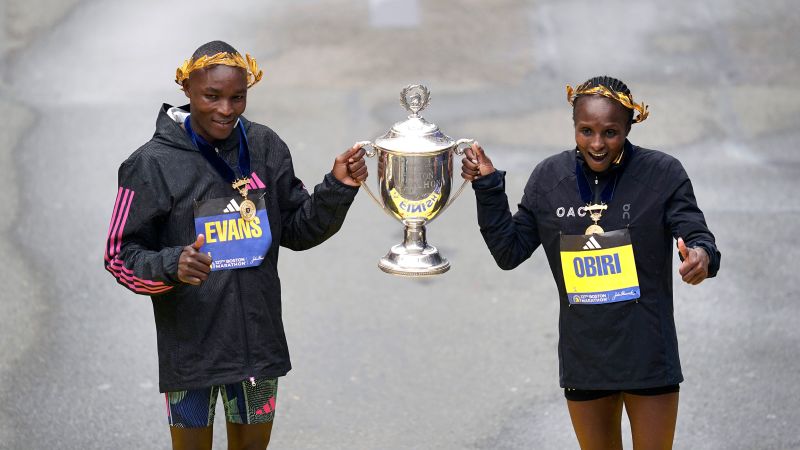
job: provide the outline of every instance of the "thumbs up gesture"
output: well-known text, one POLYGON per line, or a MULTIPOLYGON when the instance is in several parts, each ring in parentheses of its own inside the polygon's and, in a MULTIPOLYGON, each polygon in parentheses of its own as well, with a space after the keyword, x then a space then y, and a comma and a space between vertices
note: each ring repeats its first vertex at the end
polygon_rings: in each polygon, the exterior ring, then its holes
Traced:
POLYGON ((212 260, 209 255, 199 252, 200 248, 204 245, 205 239, 204 234, 199 234, 193 244, 184 247, 180 255, 178 263, 178 278, 181 282, 193 285, 199 285, 207 279, 210 272, 210 267, 212 260))
POLYGON ((694 285, 698 284, 708 277, 709 256, 702 247, 688 248, 682 238, 678 237, 677 246, 683 260, 679 267, 679 272, 684 282, 694 285))
POLYGON ((473 181, 483 176, 489 175, 496 170, 493 165, 491 159, 488 158, 480 145, 476 141, 470 148, 466 149, 464 158, 462 160, 462 178, 469 181, 473 181))

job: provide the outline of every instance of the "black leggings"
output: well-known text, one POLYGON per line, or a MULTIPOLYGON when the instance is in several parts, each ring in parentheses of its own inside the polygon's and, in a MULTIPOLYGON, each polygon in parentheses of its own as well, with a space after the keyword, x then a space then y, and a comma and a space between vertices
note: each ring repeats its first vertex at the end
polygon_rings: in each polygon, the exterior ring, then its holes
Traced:
POLYGON ((564 389, 564 394, 567 400, 574 401, 587 401, 594 400, 620 393, 624 393, 645 396, 652 396, 670 393, 679 392, 680 386, 676 384, 665 386, 652 388, 638 389, 612 390, 587 390, 567 388, 564 389))

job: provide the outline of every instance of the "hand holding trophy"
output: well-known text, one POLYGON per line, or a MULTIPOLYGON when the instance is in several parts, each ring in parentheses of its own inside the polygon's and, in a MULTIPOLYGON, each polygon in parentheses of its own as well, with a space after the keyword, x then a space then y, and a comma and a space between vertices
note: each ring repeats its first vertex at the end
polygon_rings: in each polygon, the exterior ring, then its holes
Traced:
POLYGON ((437 249, 427 243, 425 225, 441 214, 459 196, 467 182, 463 183, 451 199, 453 176, 452 154, 462 155, 465 147, 475 142, 470 139, 454 140, 442 133, 436 125, 419 116, 419 112, 429 104, 430 91, 423 85, 409 85, 401 91, 401 103, 410 114, 406 120, 395 124, 391 130, 373 142, 363 141, 358 143, 365 149, 368 157, 378 157, 378 190, 380 198, 373 193, 366 183, 361 183, 369 195, 387 214, 403 223, 405 227, 404 241, 394 246, 379 262, 378 267, 385 272, 395 275, 415 277, 436 275, 446 272, 450 267, 449 261, 441 255, 437 249))

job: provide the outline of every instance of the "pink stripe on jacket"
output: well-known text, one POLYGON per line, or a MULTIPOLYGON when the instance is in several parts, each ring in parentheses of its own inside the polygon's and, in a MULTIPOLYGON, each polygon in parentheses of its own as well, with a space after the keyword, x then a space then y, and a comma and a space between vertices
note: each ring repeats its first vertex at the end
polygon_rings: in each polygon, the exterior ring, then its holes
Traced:
POLYGON ((121 284, 137 294, 156 294, 165 292, 173 288, 162 282, 144 279, 135 276, 133 271, 125 266, 123 261, 118 256, 121 248, 123 232, 134 196, 134 191, 126 188, 120 187, 116 198, 108 233, 104 257, 105 261, 105 267, 117 280, 121 284))

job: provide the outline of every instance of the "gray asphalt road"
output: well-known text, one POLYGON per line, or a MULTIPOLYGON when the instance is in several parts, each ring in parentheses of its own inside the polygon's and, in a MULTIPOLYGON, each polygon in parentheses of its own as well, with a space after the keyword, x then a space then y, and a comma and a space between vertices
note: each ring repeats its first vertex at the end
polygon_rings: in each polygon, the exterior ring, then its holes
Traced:
MULTIPOLYGON (((422 114, 454 138, 478 138, 497 166, 508 170, 508 192, 515 205, 532 167, 544 157, 574 145, 564 86, 605 72, 627 81, 637 98, 651 104, 651 119, 633 128, 632 142, 676 155, 692 177, 697 196, 724 256, 720 276, 697 287, 675 284, 675 306, 684 372, 676 449, 799 449, 800 308, 792 288, 800 251, 793 233, 800 225, 799 93, 796 84, 800 63, 800 11, 792 1, 624 2, 554 1, 244 1, 222 8, 218 2, 82 1, 52 25, 36 27, 36 8, 50 12, 48 1, 5 1, 5 37, 16 36, 13 45, 4 44, 0 106, 0 251, 4 258, 0 279, 0 449, 167 448, 169 441, 162 396, 158 393, 154 327, 149 299, 126 292, 102 269, 103 244, 116 192, 116 170, 120 162, 151 135, 159 104, 185 101, 172 81, 175 68, 200 44, 218 37, 255 56, 265 71, 264 80, 250 91, 247 116, 274 128, 292 148, 296 172, 310 186, 320 181, 336 155, 357 140, 374 139, 405 116, 396 99, 405 84, 424 83, 433 91, 432 105, 422 114)), ((477 230, 473 195, 469 190, 428 229, 428 238, 453 262, 452 271, 433 280, 391 278, 376 269, 376 260, 401 238, 401 228, 360 193, 341 232, 318 248, 302 253, 283 251, 284 317, 295 369, 281 383, 272 447, 280 449, 577 449, 558 382, 556 350, 557 306, 555 287, 541 252, 512 272, 502 272, 494 264, 477 230)), ((218 413, 216 447, 225 448, 222 416, 218 413)))

